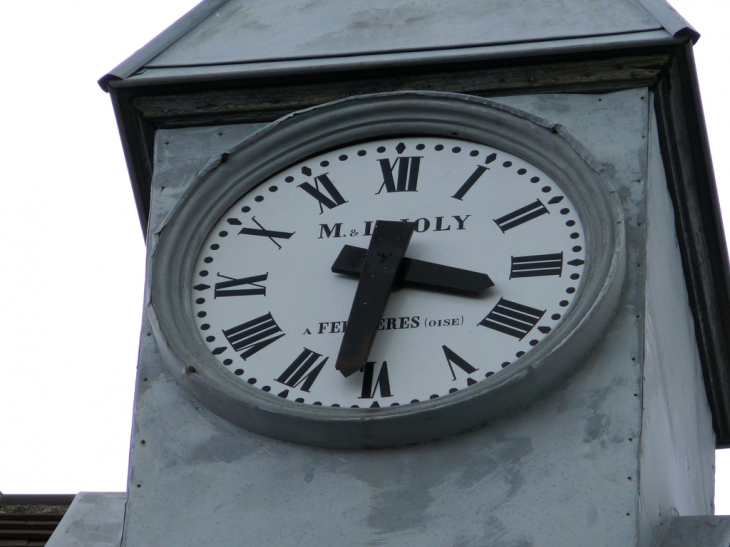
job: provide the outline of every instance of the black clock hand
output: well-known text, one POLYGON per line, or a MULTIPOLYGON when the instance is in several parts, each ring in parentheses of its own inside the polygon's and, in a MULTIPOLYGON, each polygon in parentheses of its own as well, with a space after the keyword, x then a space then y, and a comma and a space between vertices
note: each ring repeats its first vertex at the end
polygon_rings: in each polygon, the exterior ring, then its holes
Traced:
POLYGON ((377 221, 366 254, 360 277, 335 367, 346 377, 360 370, 365 364, 373 344, 382 317, 401 264, 415 227, 413 222, 377 221))
MULTIPOLYGON (((482 291, 494 285, 488 275, 476 272, 409 258, 404 258, 401 265, 395 284, 443 292, 476 296, 482 291)), ((331 268, 333 272, 347 275, 360 276, 365 261, 366 249, 345 245, 331 268)))

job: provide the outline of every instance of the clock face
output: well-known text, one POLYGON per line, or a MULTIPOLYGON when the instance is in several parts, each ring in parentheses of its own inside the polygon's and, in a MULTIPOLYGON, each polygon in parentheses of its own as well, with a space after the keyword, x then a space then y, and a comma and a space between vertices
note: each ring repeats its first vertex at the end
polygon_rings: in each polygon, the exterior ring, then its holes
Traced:
POLYGON ((585 263, 585 233, 574 205, 557 183, 535 166, 511 154, 481 144, 450 138, 413 136, 370 141, 329 151, 291 166, 250 190, 219 219, 208 235, 194 264, 191 299, 197 332, 221 368, 238 380, 273 396, 308 405, 350 408, 370 408, 413 405, 492 381, 536 347, 560 324, 580 290, 585 263), (406 287, 392 293, 365 368, 346 378, 334 368, 358 282, 357 277, 332 273, 331 267, 346 244, 367 250, 376 220, 405 220, 417 224, 406 257, 487 274, 495 284, 476 298, 406 287))

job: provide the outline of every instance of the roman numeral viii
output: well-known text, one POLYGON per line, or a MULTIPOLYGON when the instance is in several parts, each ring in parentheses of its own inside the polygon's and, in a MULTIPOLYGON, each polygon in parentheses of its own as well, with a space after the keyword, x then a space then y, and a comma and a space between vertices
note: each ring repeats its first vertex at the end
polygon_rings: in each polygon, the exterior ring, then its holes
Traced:
POLYGON ((267 280, 268 272, 265 274, 241 278, 233 278, 217 274, 219 277, 229 280, 215 284, 214 298, 237 296, 262 295, 266 296, 266 287, 258 283, 267 280), (253 288, 237 288, 249 286, 253 288))
POLYGON ((539 255, 535 255, 518 257, 511 256, 511 266, 510 279, 514 278, 547 276, 561 276, 563 261, 563 253, 539 255))
POLYGON ((549 212, 542 202, 538 199, 526 206, 516 210, 504 216, 494 220, 495 222, 503 233, 511 229, 527 222, 549 212))
POLYGON ((319 201, 320 214, 324 213, 323 206, 332 209, 347 202, 342 196, 329 178, 327 173, 314 177, 314 186, 308 182, 303 183, 297 186, 319 201), (320 184, 324 191, 320 191, 320 184), (327 196, 324 192, 327 192, 327 196))
POLYGON ((491 312, 477 325, 486 327, 504 333, 522 340, 535 326, 542 317, 546 310, 540 310, 501 298, 491 312))
POLYGON ((239 355, 245 360, 259 351, 263 349, 275 341, 284 336, 284 334, 274 320, 270 312, 257 318, 232 328, 223 331, 224 335, 235 352, 243 352, 239 355))
POLYGON ((289 387, 295 388, 301 386, 301 391, 308 392, 327 361, 329 357, 324 357, 316 366, 312 367, 322 355, 305 348, 300 354, 275 381, 279 382, 289 387))
POLYGON ((420 163, 421 157, 407 157, 403 156, 397 158, 391 166, 390 160, 386 159, 377 160, 380 164, 383 176, 383 182, 380 188, 376 194, 380 194, 384 187, 387 193, 409 191, 413 192, 417 191, 417 187, 420 163), (396 166, 398 167, 397 178, 394 178, 394 173, 396 166))

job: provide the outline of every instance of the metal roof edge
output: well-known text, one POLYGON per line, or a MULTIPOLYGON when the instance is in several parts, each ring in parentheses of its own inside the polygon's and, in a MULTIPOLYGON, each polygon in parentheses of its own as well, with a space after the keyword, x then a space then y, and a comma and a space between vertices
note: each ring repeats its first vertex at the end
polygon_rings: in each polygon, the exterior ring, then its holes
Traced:
POLYGON ((668 32, 674 36, 684 34, 688 34, 691 38, 693 43, 697 42, 700 36, 699 32, 686 20, 665 0, 637 0, 668 32))
POLYGON ((230 0, 203 0, 184 15, 108 73, 97 81, 103 91, 108 92, 108 81, 126 79, 155 57, 161 53, 186 34, 192 29, 230 0))
POLYGON ((331 57, 202 66, 191 66, 167 68, 149 68, 143 73, 128 79, 115 81, 111 86, 116 89, 185 83, 192 81, 213 81, 243 78, 256 78, 299 74, 312 72, 353 71, 366 69, 389 68, 405 65, 423 65, 439 63, 454 63, 516 58, 530 56, 540 57, 561 54, 572 54, 586 51, 607 50, 619 47, 624 48, 660 46, 681 43, 664 29, 625 34, 552 40, 543 42, 530 42, 447 49, 331 57))

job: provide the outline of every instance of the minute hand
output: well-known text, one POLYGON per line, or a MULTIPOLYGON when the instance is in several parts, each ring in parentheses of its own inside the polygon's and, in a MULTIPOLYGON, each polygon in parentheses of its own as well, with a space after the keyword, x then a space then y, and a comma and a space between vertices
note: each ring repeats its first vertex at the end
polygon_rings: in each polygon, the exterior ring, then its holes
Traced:
POLYGON ((415 227, 415 223, 386 221, 376 221, 369 248, 365 251, 363 274, 359 280, 335 367, 346 377, 360 370, 366 363, 398 272, 415 227))
MULTIPOLYGON (((395 283, 398 285, 414 287, 443 292, 476 296, 482 291, 494 285, 488 275, 481 273, 409 258, 404 258, 401 263, 401 268, 395 283)), ((345 245, 332 266, 332 272, 359 277, 364 266, 367 250, 349 245, 345 245)))

